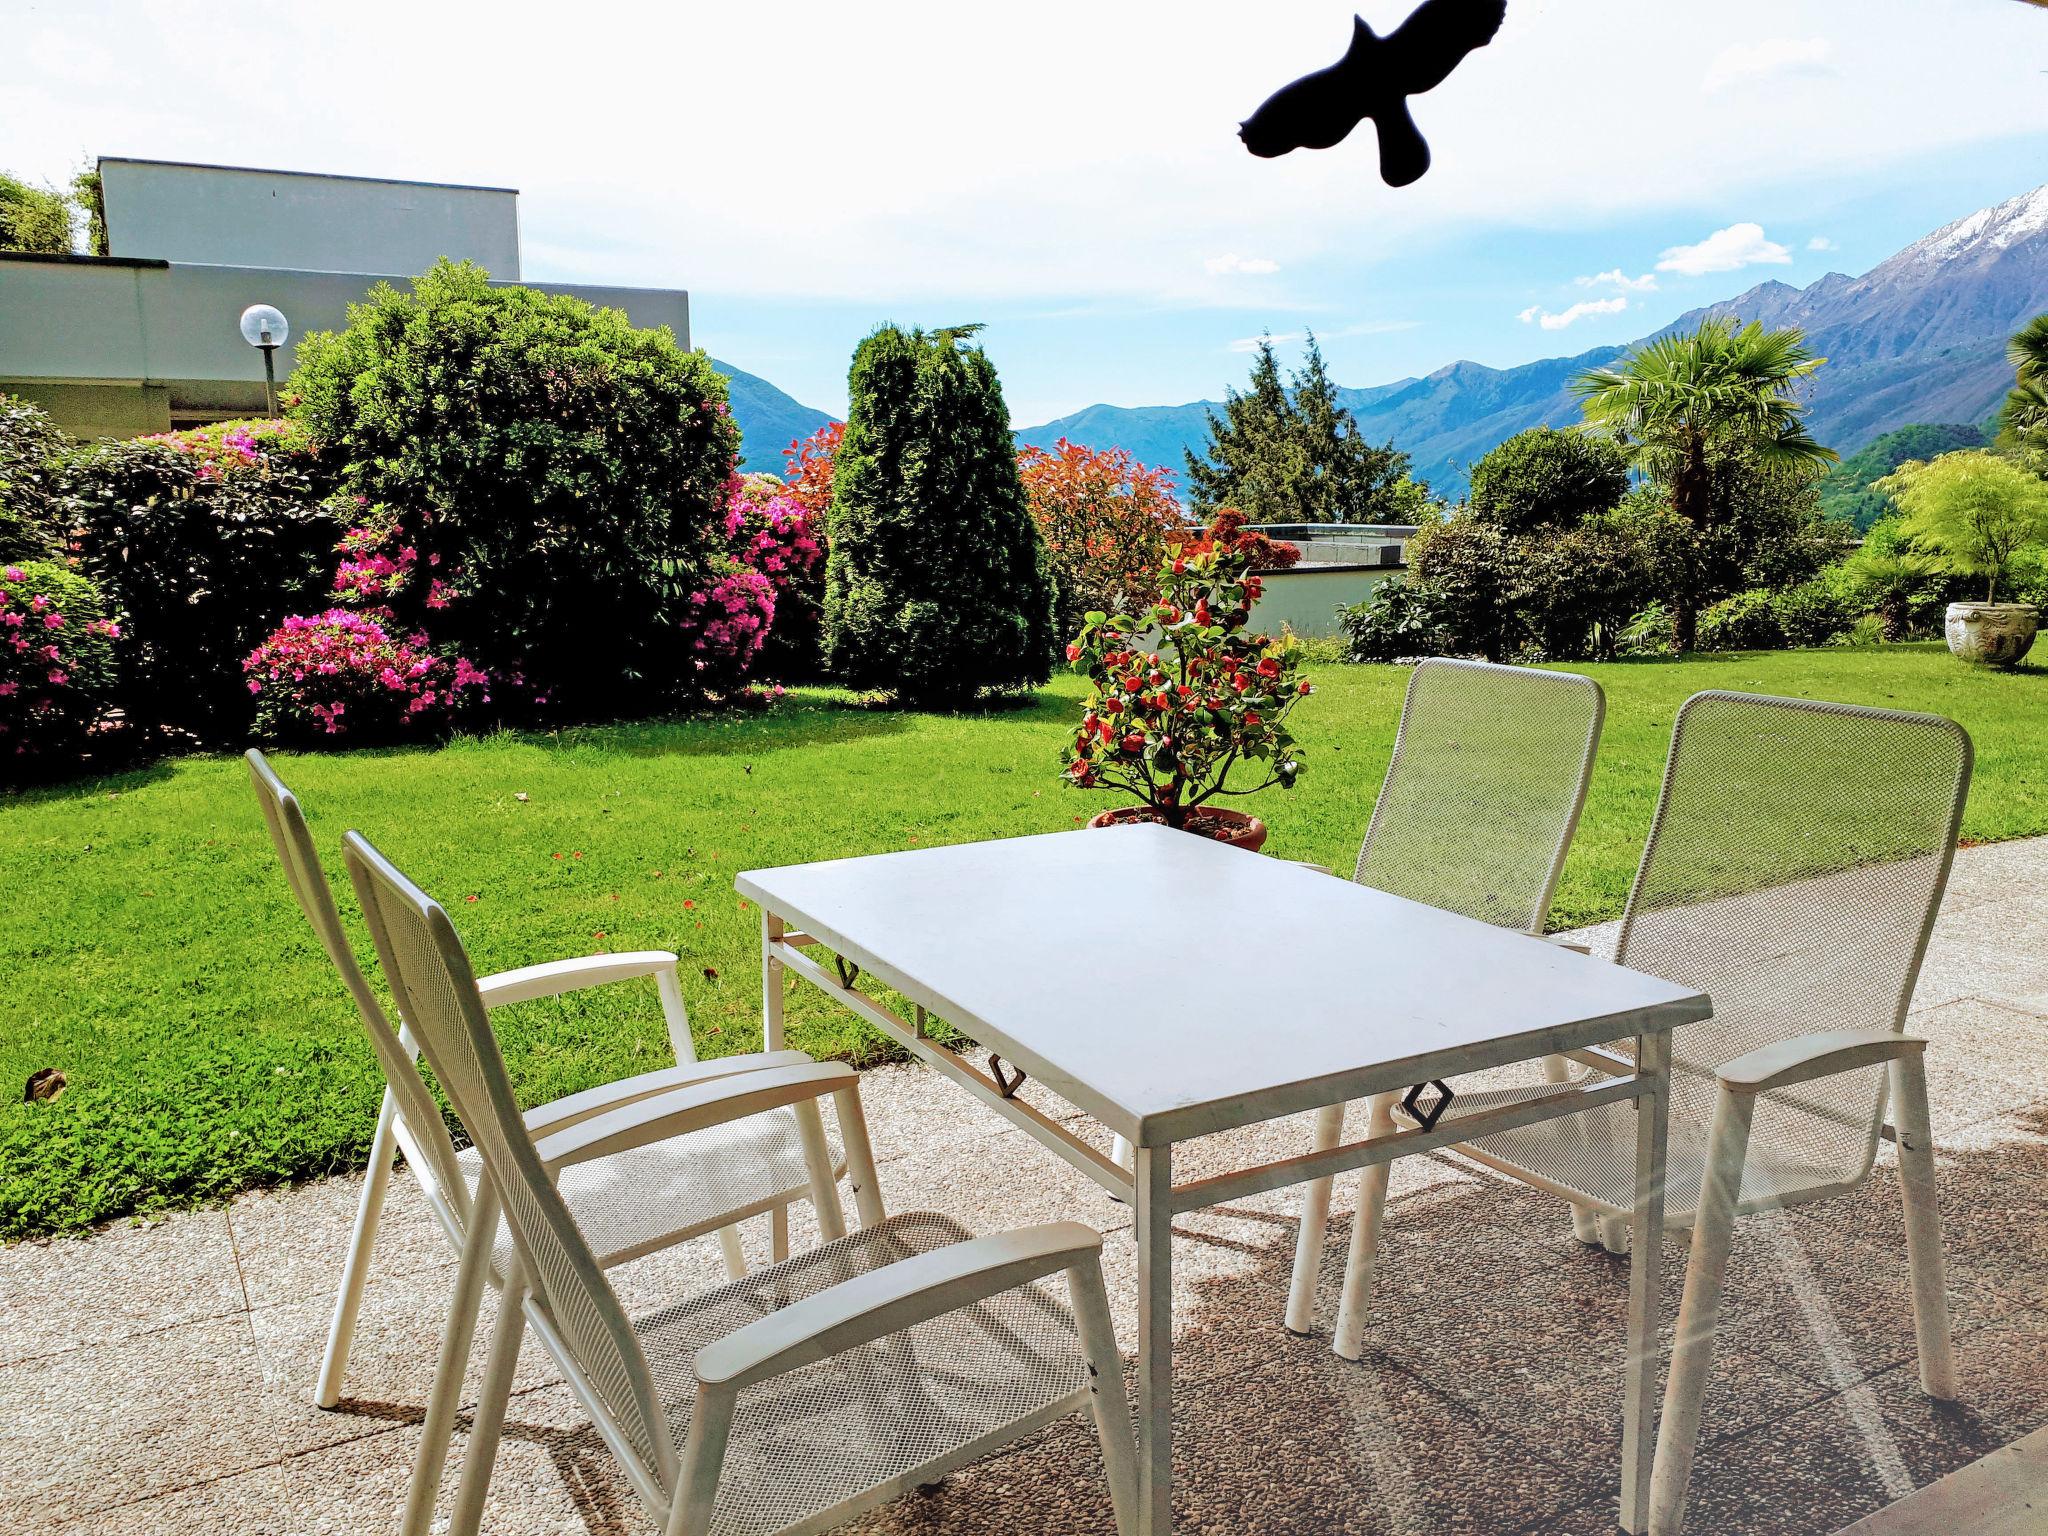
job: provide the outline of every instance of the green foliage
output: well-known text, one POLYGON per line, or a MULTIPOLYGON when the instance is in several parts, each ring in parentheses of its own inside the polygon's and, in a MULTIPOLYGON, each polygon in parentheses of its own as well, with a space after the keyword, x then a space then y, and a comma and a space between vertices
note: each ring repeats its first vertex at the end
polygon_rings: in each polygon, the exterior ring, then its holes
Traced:
POLYGON ((1248 392, 1229 390, 1222 417, 1207 411, 1209 442, 1203 455, 1187 452, 1188 489, 1193 510, 1205 518, 1226 506, 1240 510, 1253 522, 1322 522, 1397 523, 1413 521, 1419 503, 1427 500, 1428 490, 1410 477, 1408 456, 1388 445, 1374 446, 1362 436, 1351 413, 1341 407, 1318 345, 1310 335, 1302 368, 1284 385, 1270 337, 1262 338, 1254 358, 1248 392))
POLYGON ((1484 455, 1471 469, 1469 504, 1473 516, 1518 537, 1544 530, 1573 528, 1587 518, 1614 509, 1630 486, 1626 454, 1612 441, 1585 433, 1536 427, 1514 435, 1484 455))
POLYGON ((85 221, 86 254, 105 257, 109 250, 100 173, 95 163, 82 168, 74 174, 71 184, 71 199, 85 221))
POLYGON ((1555 661, 1617 655, 1622 630, 1656 591, 1655 554, 1639 520, 1617 511, 1606 511, 1522 541, 1523 557, 1513 598, 1544 656, 1555 661))
POLYGON ((1939 560, 1915 549, 1902 531, 1902 518, 1892 513, 1870 527, 1860 547, 1830 569, 1827 578, 1851 610, 1875 616, 1880 639, 1896 642, 1927 623, 1947 598, 1948 578, 1939 560))
POLYGON ((41 409, 24 400, 0 392, 0 560, 38 559, 58 553, 62 542, 55 502, 55 465, 69 445, 69 439, 41 409))
POLYGON ((1836 643, 1850 630, 1858 615, 1853 605, 1846 600, 1832 581, 1822 575, 1771 594, 1772 613, 1787 645, 1794 647, 1815 647, 1836 643))
POLYGON ((121 621, 117 701, 136 725, 166 725, 212 744, 233 745, 245 740, 253 708, 241 670, 244 657, 289 613, 324 602, 341 525, 322 498, 326 485, 310 455, 283 449, 231 464, 166 442, 132 441, 89 444, 66 453, 56 468, 57 510, 81 569, 96 581, 121 621))
POLYGON ((1693 332, 1654 339, 1610 367, 1592 369, 1573 381, 1588 423, 1607 433, 1668 496, 1671 510, 1693 529, 1695 546, 1664 565, 1679 650, 1693 646, 1698 608, 1735 588, 1735 575, 1751 564, 1743 531, 1754 487, 1812 480, 1836 457, 1807 434, 1794 386, 1825 362, 1806 349, 1802 332, 1708 319, 1693 332), (1738 482, 1743 494, 1731 494, 1731 479, 1738 482))
POLYGON ((480 267, 442 261, 405 291, 381 284, 350 310, 346 330, 306 336, 288 389, 299 398, 291 413, 339 463, 342 489, 366 502, 363 522, 416 552, 441 585, 416 584, 409 624, 431 617, 434 640, 452 645, 496 677, 523 676, 530 698, 576 718, 613 715, 690 693, 694 604, 724 571, 723 515, 739 440, 721 379, 701 352, 682 352, 667 329, 635 330, 622 312, 519 286, 493 287, 480 267))
POLYGON ((1663 657, 1675 655, 1672 639, 1673 623, 1670 610, 1661 602, 1653 602, 1632 617, 1619 634, 1616 653, 1621 658, 1663 657))
POLYGON ((1454 518, 1423 530, 1409 544, 1409 561, 1414 580, 1427 590, 1431 609, 1458 652, 1475 652, 1491 661, 1502 661, 1519 649, 1527 635, 1524 617, 1515 598, 1525 588, 1527 557, 1521 544, 1503 534, 1499 528, 1467 516, 1454 518))
POLYGON ((843 438, 835 454, 825 598, 826 662, 833 675, 856 688, 882 690, 915 705, 958 706, 984 690, 1026 687, 1046 680, 1054 647, 1054 583, 1046 551, 1029 510, 996 371, 982 349, 886 325, 865 339, 855 353, 849 378, 850 409, 843 438))
MULTIPOLYGON (((362 1167, 383 1087, 347 998, 288 894, 236 758, 175 759, 152 771, 0 799, 0 969, 11 985, 0 1077, 0 1239, 72 1230, 134 1211, 220 1200, 242 1189, 362 1167), (51 1104, 20 1103, 20 1083, 41 1067, 63 1068, 72 1087, 51 1104)), ((1071 737, 1086 680, 1065 675, 1017 709, 965 716, 880 714, 835 691, 801 690, 764 712, 279 759, 281 774, 304 797, 316 846, 331 858, 344 829, 358 827, 450 909, 481 974, 596 948, 686 950, 682 979, 697 1049, 705 1059, 760 1048, 759 911, 736 900, 733 870, 1068 829, 1087 807, 1044 787, 1044 766, 1071 737)), ((1647 830, 1676 707, 1694 691, 1720 687, 1936 712, 1962 721, 1976 742, 1976 772, 1962 830, 1974 842, 2048 833, 2041 741, 2048 738, 2048 674, 1957 667, 1940 644, 1584 666, 1609 697, 1600 758, 1552 913, 1559 929, 1618 916, 1647 830)), ((1277 854, 1348 869, 1393 741, 1408 673, 1397 667, 1329 666, 1294 721, 1329 766, 1259 805, 1277 854)), ((653 986, 627 983, 492 1012, 520 1103, 533 1104, 672 1061, 653 986)), ((901 1054, 831 997, 802 986, 787 1001, 789 1044, 823 1058, 869 1063, 901 1054)), ((344 878, 334 870, 346 922, 365 943, 344 878)))
POLYGON ((1429 589, 1406 577, 1394 574, 1377 583, 1360 603, 1339 609, 1339 621, 1346 637, 1346 659, 1361 663, 1390 663, 1446 654, 1452 649, 1452 637, 1436 614, 1429 589))
POLYGON ((2008 459, 1983 450, 1963 450, 1926 463, 1907 463, 1881 484, 1903 509, 1902 533, 1956 574, 1986 578, 1986 602, 1995 602, 2000 582, 2020 552, 2048 540, 2048 484, 2008 459))
POLYGON ((0 786, 74 770, 106 705, 114 675, 112 639, 118 627, 109 620, 96 587, 85 578, 51 561, 0 562, 0 786))
POLYGON ((1864 531, 1896 510, 1889 496, 1874 484, 1907 461, 1929 459, 1952 450, 1986 446, 1985 434, 1979 426, 1952 424, 1912 424, 1884 434, 1828 471, 1817 484, 1822 515, 1864 531))
POLYGON ((1770 593, 1757 588, 1733 594, 1710 605, 1699 615, 1698 648, 1704 651, 1769 650, 1783 648, 1787 641, 1773 609, 1770 593))
POLYGON ((68 254, 71 250, 71 205, 65 194, 33 186, 0 172, 0 249, 47 254, 68 254))

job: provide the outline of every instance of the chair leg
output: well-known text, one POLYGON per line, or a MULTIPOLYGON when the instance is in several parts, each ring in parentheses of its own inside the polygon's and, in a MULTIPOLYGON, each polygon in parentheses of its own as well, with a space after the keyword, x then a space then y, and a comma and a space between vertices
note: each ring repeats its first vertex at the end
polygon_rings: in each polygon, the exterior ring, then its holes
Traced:
POLYGON ((1935 1189, 1935 1169, 1923 1056, 1916 1054, 1892 1063, 1893 1102, 1898 1106, 1898 1172, 1903 1202, 1922 1387, 1931 1398, 1953 1401, 1958 1391, 1953 1358, 1940 1228, 1935 1189))
POLYGON ((1128 1170, 1135 1167, 1135 1151, 1132 1143, 1126 1138, 1117 1134, 1113 1139, 1111 1156, 1113 1161, 1128 1170))
POLYGON ((500 1308, 492 1336, 486 1374, 472 1422, 447 1536, 477 1536, 525 1333, 523 1302, 528 1290, 524 1281, 514 1276, 500 1293, 500 1308))
MULTIPOLYGON (((1333 1349, 1342 1359, 1359 1360, 1391 1168, 1384 1162, 1361 1169, 1360 1191, 1346 1264, 1333 1349)), ((1392 1111, 1400 1096, 1389 1092, 1371 1098, 1368 1136, 1376 1138, 1396 1131, 1392 1111)))
POLYGON ((810 1183, 811 1194, 822 1239, 828 1242, 845 1237, 844 1215, 838 1196, 837 1182, 825 1136, 821 1111, 816 1100, 807 1100, 793 1106, 797 1121, 810 1183))
POLYGON ((790 1240, 789 1209, 787 1205, 777 1205, 771 1209, 771 1263, 779 1263, 790 1257, 790 1240))
POLYGON ((395 1126, 396 1098, 388 1087, 384 1093, 370 1151, 369 1166, 360 1197, 315 1390, 315 1405, 326 1410, 336 1406, 346 1372, 355 1327, 383 1206, 386 1200, 396 1146, 395 1126))
POLYGON ((705 1536, 710 1526, 722 1465, 728 1443, 735 1404, 734 1392, 699 1384, 666 1528, 666 1536, 705 1536))
POLYGON ((490 1267, 497 1216, 496 1196, 487 1176, 479 1181, 449 1312, 400 1529, 402 1536, 427 1536, 460 1402, 477 1317, 490 1267))
POLYGON ((834 1093, 833 1100, 845 1154, 848 1179, 860 1224, 864 1227, 877 1226, 887 1218, 875 1165, 871 1140, 856 1085, 834 1093))
POLYGON ((1119 1536, 1137 1536, 1138 1500, 1138 1473, 1129 1402, 1124 1385, 1122 1359, 1115 1337, 1099 1262, 1092 1261, 1068 1271, 1070 1298, 1090 1372, 1091 1403, 1119 1536))
POLYGON ((1596 1214, 1594 1218, 1597 1230, 1599 1245, 1608 1253, 1618 1256, 1629 1254, 1630 1249, 1629 1217, 1620 1215, 1596 1214))
MULTIPOLYGON (((1570 1205, 1571 1223, 1574 1236, 1580 1243, 1590 1246, 1601 1242, 1596 1212, 1591 1208, 1573 1201, 1570 1205)), ((1564 1057, 1553 1055, 1543 1060, 1543 1074, 1546 1083, 1559 1084, 1569 1083, 1572 1075, 1569 1062, 1564 1057)), ((1574 1132, 1583 1132, 1580 1117, 1571 1117, 1562 1124, 1574 1132)))
POLYGON ((738 1224, 720 1228, 718 1236, 728 1278, 736 1280, 744 1277, 748 1271, 741 1243, 741 1236, 738 1224))
POLYGON ((677 971, 671 966, 656 972, 657 989, 666 1027, 678 1065, 689 1065, 698 1061, 677 971))
MULTIPOLYGON (((1325 1243, 1334 1178, 1327 1177, 1311 1181, 1304 1189, 1293 1270, 1283 1324, 1291 1332, 1304 1335, 1313 1331, 1315 1290, 1325 1243)), ((1310 1149, 1322 1152, 1338 1145, 1342 1135, 1344 1108, 1340 1103, 1317 1110, 1310 1149)))
POLYGON ((1723 1089, 1718 1095, 1709 1136, 1706 1172, 1699 1198, 1651 1480, 1649 1530, 1652 1536, 1678 1536, 1696 1453, 1704 1388, 1710 1371, 1732 1233, 1755 1102, 1753 1098, 1723 1089))

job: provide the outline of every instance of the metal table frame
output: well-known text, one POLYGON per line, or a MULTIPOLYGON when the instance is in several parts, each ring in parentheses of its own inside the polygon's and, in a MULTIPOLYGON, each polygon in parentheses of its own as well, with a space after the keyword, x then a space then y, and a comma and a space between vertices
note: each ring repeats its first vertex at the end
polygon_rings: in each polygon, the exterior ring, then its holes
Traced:
MULTIPOLYGON (((1384 1168, 1396 1158, 1428 1152, 1476 1137, 1632 1100, 1637 1104, 1636 1189, 1631 1222, 1631 1263, 1621 1501, 1622 1528, 1638 1536, 1647 1529, 1661 1278, 1659 1266, 1668 1126, 1670 1029, 1704 1015, 1705 1008, 1671 1007, 1641 1024, 1634 1060, 1570 1035, 1597 1033, 1598 1019, 1502 1057, 1473 1060, 1469 1051, 1448 1052, 1301 1085, 1298 1102, 1239 1115, 1214 1103, 1117 1131, 1133 1140, 1135 1169, 1126 1169, 1033 1105, 1015 1097, 1016 1085, 927 1033, 927 1007, 937 1002, 879 956, 789 928, 757 890, 761 902, 765 1048, 784 1048, 785 973, 807 980, 1134 1208, 1138 1251, 1138 1430, 1140 1487, 1138 1536, 1164 1536, 1171 1531, 1172 1367, 1171 1222, 1174 1215, 1356 1169, 1384 1168), (1396 1130, 1176 1185, 1172 1178, 1173 1144, 1285 1114, 1399 1093, 1422 1081, 1558 1053, 1618 1077, 1571 1086, 1434 1127, 1396 1130), (911 1001, 915 1015, 907 1021, 858 991, 854 984, 865 969, 911 1001), (821 946, 835 953, 830 969, 804 951, 821 946)), ((1000 1057, 1007 1046, 999 1030, 978 1018, 949 1018, 949 1023, 1000 1057)))

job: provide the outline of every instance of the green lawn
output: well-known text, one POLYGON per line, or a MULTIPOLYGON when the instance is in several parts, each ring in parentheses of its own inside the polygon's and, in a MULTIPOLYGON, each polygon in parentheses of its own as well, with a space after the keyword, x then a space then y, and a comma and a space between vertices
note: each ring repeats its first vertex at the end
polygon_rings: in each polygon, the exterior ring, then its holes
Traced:
MULTIPOLYGON (((0 800, 0 974, 7 978, 0 1083, 20 1084, 38 1067, 62 1068, 71 1088, 54 1104, 0 1104, 0 1235, 18 1237, 350 1167, 364 1157, 380 1084, 345 999, 276 872, 240 760, 197 757, 120 777, 0 800)), ((700 1050, 709 1056, 758 1046, 757 920, 730 887, 741 868, 1067 828, 1110 801, 1062 789, 1056 776, 1058 742, 1081 691, 1065 678, 1024 707, 961 718, 877 712, 825 691, 797 692, 769 715, 464 741, 442 749, 280 758, 337 870, 340 832, 358 826, 453 911, 481 972, 601 947, 678 949, 700 1050)), ((1979 755, 1964 833, 1977 841, 2048 833, 2048 670, 1996 675, 1964 668, 1934 646, 1642 661, 1593 668, 1610 702, 1596 778, 1554 915, 1560 928, 1617 915, 1652 810, 1674 709, 1690 692, 1711 687, 1811 696, 1945 712, 1973 731, 1979 755)), ((1405 671, 1329 665, 1295 719, 1311 765, 1297 791, 1260 796, 1275 853, 1349 867, 1391 746, 1405 671)), ((520 1091, 534 1101, 662 1062, 666 1047, 650 984, 508 1009, 498 1017, 520 1091)), ((791 999, 791 1041, 820 1055, 882 1060, 882 1043, 806 988, 791 999)), ((1281 951, 1316 920, 1309 912, 1271 914, 1261 938, 1281 951)))

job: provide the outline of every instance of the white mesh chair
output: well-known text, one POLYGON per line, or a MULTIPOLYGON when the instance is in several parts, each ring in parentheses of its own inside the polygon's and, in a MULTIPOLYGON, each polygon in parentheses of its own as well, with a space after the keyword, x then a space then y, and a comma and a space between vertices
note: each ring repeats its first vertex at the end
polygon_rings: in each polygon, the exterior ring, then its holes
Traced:
MULTIPOLYGON (((383 966, 434 1071, 482 1156, 484 1172, 462 1270, 482 1270, 500 1211, 517 1248, 450 1529, 465 1536, 478 1525, 523 1328, 535 1330, 652 1516, 671 1536, 745 1536, 820 1531, 1085 1405, 1093 1410, 1121 1532, 1134 1536, 1135 1445, 1099 1265, 1100 1235, 1086 1226, 1063 1222, 977 1239, 939 1214, 884 1215, 852 1072, 823 1064, 737 1080, 740 1085, 787 1077, 787 1086, 671 1094, 656 1117, 629 1108, 536 1138, 518 1110, 462 945, 445 913, 352 831, 345 856, 383 966), (717 1289, 635 1317, 626 1315, 560 1185, 590 1158, 614 1155, 656 1137, 700 1129, 806 1089, 834 1096, 862 1225, 856 1233, 717 1289), (1064 1273, 1071 1313, 1037 1282, 1064 1273)), ((807 1138, 807 1161, 821 1210, 837 1201, 822 1135, 807 1138)))
MULTIPOLYGON (((1352 876, 1363 885, 1530 935, 1542 935, 1557 882, 1581 812, 1604 719, 1604 695, 1596 682, 1579 674, 1450 659, 1429 659, 1412 672, 1393 751, 1352 876)), ((1284 1324, 1298 1334, 1312 1330, 1315 1286, 1325 1242, 1332 1181, 1324 1178, 1307 1185, 1284 1324)), ((1377 1230, 1389 1170, 1383 1165, 1367 1171, 1354 1233, 1377 1230)), ((1318 1151, 1339 1144, 1345 1111, 1340 1104, 1317 1113, 1311 1146, 1318 1151)), ((1394 1095, 1372 1100, 1372 1135, 1391 1132, 1394 1095)), ((1555 1059, 1545 1067, 1552 1081, 1568 1078, 1568 1065, 1555 1059)), ((1340 1353, 1357 1354, 1340 1317, 1340 1353)), ((1592 1238, 1591 1216, 1577 1216, 1581 1237, 1592 1238)))
MULTIPOLYGON (((1955 1395, 1923 1066, 1924 1043, 1901 1032, 1948 873, 1973 761, 1968 734, 1939 716, 1707 691, 1680 708, 1657 812, 1622 921, 1616 961, 1709 993, 1715 1014, 1674 1034, 1665 1221, 1694 1232, 1652 1483, 1651 1530, 1662 1536, 1679 1528, 1711 1356, 1733 1216, 1826 1198, 1856 1188, 1870 1175, 1893 1096, 1922 1386, 1937 1399, 1955 1395)), ((1618 1219, 1628 1211, 1634 1194, 1632 1119, 1596 1111, 1463 1143, 1458 1150, 1494 1169, 1618 1219)), ((1362 1319, 1372 1257, 1369 1249, 1346 1270, 1345 1305, 1362 1319)), ((1452 1120, 1543 1088, 1466 1094, 1445 1111, 1452 1120)), ((1629 1071, 1625 1047, 1574 1055, 1597 1073, 1629 1071)))
MULTIPOLYGON (((317 1384, 315 1401, 324 1408, 338 1403, 396 1148, 401 1151, 439 1228, 458 1252, 472 1229, 482 1159, 474 1147, 456 1150, 441 1111, 420 1073, 410 1025, 394 1029, 356 960, 316 855, 301 805, 260 752, 246 754, 268 830, 294 896, 347 987, 387 1082, 317 1384)), ((814 1103, 800 1102, 795 1109, 781 1109, 683 1139, 660 1139, 603 1162, 582 1163, 560 1185, 607 1267, 716 1231, 732 1275, 745 1272, 733 1223, 766 1210, 776 1217, 777 1257, 785 1253, 788 1204, 813 1197, 801 1118, 823 1129, 814 1103)), ((694 1061, 673 953, 653 951, 572 959, 500 973, 477 982, 484 1009, 629 978, 655 977, 680 1064, 599 1086, 524 1112, 529 1134, 546 1135, 686 1089, 716 1097, 747 1076, 778 1082, 814 1064, 798 1050, 738 1055, 703 1064, 694 1061)), ((426 1528, 453 1427, 483 1284, 501 1285, 513 1255, 509 1238, 499 1239, 491 1266, 464 1278, 451 1305, 404 1528, 414 1536, 426 1528)), ((819 1211, 821 1228, 836 1237, 837 1197, 819 1211)))

